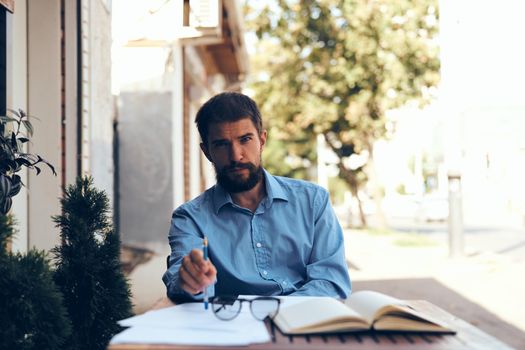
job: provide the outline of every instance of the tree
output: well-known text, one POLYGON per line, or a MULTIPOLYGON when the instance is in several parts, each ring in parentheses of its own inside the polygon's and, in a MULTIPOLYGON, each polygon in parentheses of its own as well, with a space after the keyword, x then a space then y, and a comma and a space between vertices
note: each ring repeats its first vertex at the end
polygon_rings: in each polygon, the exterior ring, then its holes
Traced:
POLYGON ((60 230, 61 245, 53 249, 56 263, 55 280, 64 295, 64 301, 72 323, 73 331, 68 344, 69 348, 77 350, 84 349, 88 350, 105 349, 111 337, 121 330, 116 321, 131 316, 130 289, 121 270, 119 258, 120 242, 118 234, 113 229, 109 217, 109 202, 105 192, 94 189, 92 178, 78 178, 75 184, 68 186, 61 201, 62 214, 53 218, 60 230))
MULTIPOLYGON (((360 204, 359 191, 369 178, 374 178, 373 153, 374 142, 386 134, 385 112, 413 101, 423 104, 429 100, 431 88, 439 81, 438 47, 436 43, 438 13, 436 0, 301 0, 297 1, 277 0, 261 8, 247 8, 248 27, 255 32, 260 40, 253 64, 257 79, 251 86, 255 93, 254 97, 266 119, 270 135, 269 148, 273 137, 278 142, 286 141, 292 156, 315 161, 315 141, 318 134, 322 134, 328 145, 338 157, 339 177, 345 181, 360 204), (360 164, 352 161, 358 154, 367 161, 360 164)), ((264 159, 279 170, 282 159, 264 159)), ((366 226, 366 219, 361 208, 361 221, 366 226)))

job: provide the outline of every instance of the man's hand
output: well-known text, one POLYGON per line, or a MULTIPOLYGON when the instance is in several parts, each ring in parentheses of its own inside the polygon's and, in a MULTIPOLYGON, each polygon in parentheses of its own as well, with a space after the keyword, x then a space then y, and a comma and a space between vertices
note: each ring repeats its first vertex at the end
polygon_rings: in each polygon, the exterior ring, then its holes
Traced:
POLYGON ((209 260, 204 260, 203 254, 202 250, 194 249, 188 255, 183 258, 181 266, 179 270, 179 275, 181 279, 181 288, 185 291, 191 294, 197 294, 203 291, 208 286, 215 282, 217 273, 216 269, 209 260))

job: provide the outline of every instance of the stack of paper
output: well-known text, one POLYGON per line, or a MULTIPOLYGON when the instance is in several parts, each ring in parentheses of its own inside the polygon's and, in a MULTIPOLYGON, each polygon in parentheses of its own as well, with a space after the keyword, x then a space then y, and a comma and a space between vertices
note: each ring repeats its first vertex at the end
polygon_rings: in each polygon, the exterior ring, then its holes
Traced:
POLYGON ((204 310, 203 303, 188 303, 167 308, 148 312, 144 314, 132 317, 118 322, 121 326, 129 328, 114 336, 110 344, 167 344, 220 346, 235 345, 248 345, 254 343, 264 343, 270 341, 270 337, 264 323, 254 318, 251 314, 248 307, 244 307, 235 319, 228 321, 222 321, 215 317, 210 309, 204 310))

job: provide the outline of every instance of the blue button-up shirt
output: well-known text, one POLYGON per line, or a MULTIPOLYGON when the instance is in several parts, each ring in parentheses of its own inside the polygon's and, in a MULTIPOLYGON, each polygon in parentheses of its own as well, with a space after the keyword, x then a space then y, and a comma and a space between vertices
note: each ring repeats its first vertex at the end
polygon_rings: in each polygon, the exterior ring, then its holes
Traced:
POLYGON ((180 288, 178 272, 183 258, 193 249, 201 249, 204 235, 208 237, 209 247, 209 257, 217 270, 217 280, 214 289, 210 287, 210 294, 225 295, 249 294, 256 295, 312 295, 345 298, 349 296, 351 288, 345 257, 342 231, 329 200, 328 192, 318 185, 304 181, 270 175, 266 170, 264 174, 267 195, 254 212, 236 205, 229 194, 219 185, 215 185, 196 198, 182 205, 174 211, 169 234, 169 242, 171 247, 170 266, 163 277, 169 296, 173 299, 190 296, 180 288))

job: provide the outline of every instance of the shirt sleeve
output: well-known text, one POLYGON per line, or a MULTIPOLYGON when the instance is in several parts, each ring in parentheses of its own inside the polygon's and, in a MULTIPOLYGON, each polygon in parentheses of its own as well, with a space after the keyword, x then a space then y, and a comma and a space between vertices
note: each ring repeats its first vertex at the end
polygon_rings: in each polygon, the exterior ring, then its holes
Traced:
MULTIPOLYGON (((183 258, 190 253, 192 249, 198 249, 202 248, 203 236, 195 222, 189 213, 181 207, 180 207, 173 212, 170 229, 168 236, 171 252, 169 259, 169 267, 162 277, 162 279, 167 289, 167 296, 174 301, 194 301, 203 299, 203 293, 193 295, 183 290, 180 285, 180 280, 179 271, 183 258)), ((208 294, 210 297, 214 295, 214 285, 208 286, 208 294)))
POLYGON ((314 201, 314 213, 315 217, 314 228, 314 240, 312 250, 309 261, 306 267, 307 278, 306 283, 297 290, 290 294, 296 296, 330 296, 345 299, 351 294, 351 284, 345 257, 343 235, 341 227, 330 203, 328 192, 323 189, 320 189, 314 201))

